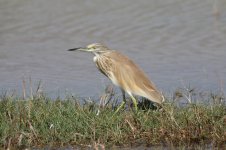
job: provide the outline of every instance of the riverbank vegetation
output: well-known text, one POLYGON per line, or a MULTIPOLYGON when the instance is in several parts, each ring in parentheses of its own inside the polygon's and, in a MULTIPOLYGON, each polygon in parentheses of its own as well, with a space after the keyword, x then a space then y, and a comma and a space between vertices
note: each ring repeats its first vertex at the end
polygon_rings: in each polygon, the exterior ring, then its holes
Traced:
MULTIPOLYGON (((226 139, 226 105, 223 97, 219 97, 210 94, 208 102, 203 103, 199 103, 191 101, 181 104, 178 101, 168 100, 163 104, 162 108, 156 108, 149 104, 144 100, 140 100, 139 109, 136 113, 128 104, 126 108, 116 114, 113 112, 117 107, 119 97, 112 95, 105 95, 100 98, 101 102, 88 99, 82 100, 72 96, 68 96, 64 99, 51 99, 43 94, 32 96, 25 99, 5 93, 0 98, 0 147, 5 148, 15 148, 32 147, 36 148, 51 147, 63 147, 72 146, 84 148, 95 148, 103 149, 113 147, 162 146, 180 146, 191 147, 195 145, 208 145, 212 147, 225 147, 226 139)), ((190 96, 180 92, 175 92, 174 100, 178 98, 187 99, 190 96)), ((202 101, 202 95, 195 101, 202 101)))

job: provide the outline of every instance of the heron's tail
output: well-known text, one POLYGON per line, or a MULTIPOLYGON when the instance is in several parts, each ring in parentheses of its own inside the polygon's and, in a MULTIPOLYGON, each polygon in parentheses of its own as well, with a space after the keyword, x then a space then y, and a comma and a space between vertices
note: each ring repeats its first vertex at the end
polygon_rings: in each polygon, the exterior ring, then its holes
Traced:
POLYGON ((165 100, 165 99, 162 93, 158 91, 154 91, 156 90, 152 91, 148 93, 148 97, 145 98, 149 98, 148 99, 159 104, 162 104, 165 100))

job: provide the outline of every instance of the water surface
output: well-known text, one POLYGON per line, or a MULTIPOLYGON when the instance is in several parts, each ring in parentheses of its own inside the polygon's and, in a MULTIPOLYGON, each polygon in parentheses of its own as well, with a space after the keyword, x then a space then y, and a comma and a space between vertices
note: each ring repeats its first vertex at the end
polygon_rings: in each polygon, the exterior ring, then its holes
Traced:
POLYGON ((147 74, 151 78, 158 88, 164 92, 169 93, 179 87, 190 86, 203 90, 214 91, 225 91, 226 69, 226 1, 222 0, 209 0, 203 1, 191 0, 187 1, 183 0, 143 0, 139 1, 131 0, 114 0, 110 1, 94 0, 47 0, 49 1, 41 0, 22 0, 18 1, 14 0, 0 0, 0 91, 17 89, 19 92, 22 87, 22 79, 24 78, 29 81, 30 76, 35 87, 38 81, 42 81, 43 87, 50 95, 61 95, 68 92, 81 96, 93 96, 100 95, 104 90, 105 86, 110 83, 108 79, 99 73, 92 61, 92 54, 76 52, 72 53, 65 50, 70 48, 82 46, 95 42, 101 42, 131 57, 147 74))

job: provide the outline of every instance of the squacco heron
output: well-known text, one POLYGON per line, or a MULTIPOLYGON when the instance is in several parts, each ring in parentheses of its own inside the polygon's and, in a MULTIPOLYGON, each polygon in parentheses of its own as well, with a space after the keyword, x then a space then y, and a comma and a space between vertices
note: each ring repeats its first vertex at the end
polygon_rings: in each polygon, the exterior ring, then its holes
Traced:
POLYGON ((115 84, 115 85, 120 87, 122 91, 123 96, 123 100, 121 104, 117 109, 116 112, 118 112, 125 104, 125 92, 130 96, 133 102, 135 108, 137 111, 137 102, 133 95, 136 95, 144 97, 148 99, 153 102, 160 104, 164 101, 164 99, 163 95, 159 92, 155 86, 148 78, 142 70, 130 59, 126 56, 114 50, 112 50, 107 47, 106 46, 99 43, 95 43, 89 45, 85 47, 82 47, 70 49, 67 51, 73 51, 78 50, 80 51, 91 52, 95 55, 93 59, 96 64, 97 68, 115 84))

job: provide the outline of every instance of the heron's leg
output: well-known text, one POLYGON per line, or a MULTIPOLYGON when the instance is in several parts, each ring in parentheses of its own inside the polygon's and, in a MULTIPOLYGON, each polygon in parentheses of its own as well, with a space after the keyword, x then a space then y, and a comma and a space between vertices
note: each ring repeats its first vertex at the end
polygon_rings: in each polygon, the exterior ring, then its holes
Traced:
POLYGON ((122 88, 121 90, 123 98, 123 101, 126 101, 125 92, 122 88))
POLYGON ((133 102, 135 109, 136 112, 138 109, 137 105, 138 105, 137 101, 131 93, 128 93, 130 96, 133 102))
POLYGON ((121 89, 123 98, 123 101, 122 102, 115 112, 116 114, 123 106, 124 108, 125 102, 126 104, 125 91, 122 89, 121 89))

